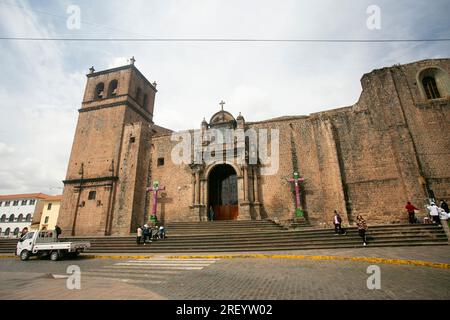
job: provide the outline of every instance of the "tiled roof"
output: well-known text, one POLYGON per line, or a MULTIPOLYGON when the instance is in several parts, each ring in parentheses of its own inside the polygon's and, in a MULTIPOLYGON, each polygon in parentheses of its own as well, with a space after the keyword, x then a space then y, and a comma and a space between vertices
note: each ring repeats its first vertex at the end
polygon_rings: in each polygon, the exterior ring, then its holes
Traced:
POLYGON ((62 195, 55 195, 53 196, 49 196, 43 199, 45 201, 61 201, 62 199, 62 195))
POLYGON ((49 197, 54 197, 49 195, 41 193, 31 193, 27 194, 22 194, 4 195, 0 195, 0 201, 11 200, 33 199, 45 199, 49 197))

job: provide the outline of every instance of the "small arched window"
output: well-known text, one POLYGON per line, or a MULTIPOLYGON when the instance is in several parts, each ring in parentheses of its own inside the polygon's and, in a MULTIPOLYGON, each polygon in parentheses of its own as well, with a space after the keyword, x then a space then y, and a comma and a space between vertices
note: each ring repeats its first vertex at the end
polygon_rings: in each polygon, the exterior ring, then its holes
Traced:
POLYGON ((104 96, 104 83, 98 83, 95 89, 95 99, 102 99, 104 96))
POLYGON ((16 227, 14 230, 13 234, 14 236, 18 236, 19 232, 19 227, 16 227))
POLYGON ((28 222, 31 221, 31 214, 28 214, 26 217, 26 221, 28 222))
POLYGON ((9 236, 10 232, 10 228, 7 228, 5 231, 4 235, 7 236, 9 236))
POLYGON ((423 78, 422 83, 424 89, 427 97, 429 99, 438 99, 441 97, 438 89, 436 83, 435 78, 430 76, 428 76, 423 78))
POLYGON ((117 95, 118 81, 116 80, 112 80, 109 85, 108 92, 108 97, 113 97, 117 95))
POLYGON ((22 222, 23 220, 23 214, 20 214, 18 217, 18 222, 22 222))
POLYGON ((5 222, 6 220, 6 215, 4 215, 6 214, 2 215, 0 220, 1 222, 5 222))
POLYGON ((136 100, 139 104, 141 97, 141 95, 142 91, 140 87, 138 89, 137 87, 136 96, 136 100))
POLYGON ((15 217, 13 213, 9 218, 9 222, 14 222, 15 217))
POLYGON ((148 95, 146 94, 145 93, 143 100, 142 108, 143 106, 144 110, 147 106, 148 99, 148 95))

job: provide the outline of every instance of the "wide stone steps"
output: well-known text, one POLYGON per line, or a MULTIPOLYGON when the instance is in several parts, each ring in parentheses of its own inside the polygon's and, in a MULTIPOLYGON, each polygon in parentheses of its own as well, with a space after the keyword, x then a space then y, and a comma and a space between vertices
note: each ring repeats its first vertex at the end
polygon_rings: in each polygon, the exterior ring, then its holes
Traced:
MULTIPOLYGON (((362 247, 362 242, 356 228, 347 228, 347 235, 334 235, 334 230, 322 229, 286 230, 270 221, 255 221, 221 222, 210 222, 172 223, 166 225, 168 238, 163 240, 158 240, 146 245, 136 245, 134 236, 118 237, 77 237, 67 238, 68 241, 91 241, 91 253, 147 253, 220 252, 273 251, 309 249, 349 248, 362 247)), ((448 245, 448 240, 443 228, 433 225, 381 225, 379 226, 369 226, 368 236, 369 246, 374 247, 399 246, 439 245, 448 245)), ((0 240, 0 253, 13 253, 17 240, 0 240)))

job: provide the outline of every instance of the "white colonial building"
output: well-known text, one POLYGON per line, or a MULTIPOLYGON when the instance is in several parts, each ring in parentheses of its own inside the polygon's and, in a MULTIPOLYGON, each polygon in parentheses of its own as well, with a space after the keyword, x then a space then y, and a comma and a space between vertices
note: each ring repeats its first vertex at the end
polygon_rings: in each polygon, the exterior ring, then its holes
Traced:
POLYGON ((33 216, 40 201, 41 201, 51 196, 41 193, 34 193, 30 194, 26 194, 6 195, 0 196, 0 237, 7 238, 19 237, 22 231, 26 226, 29 230, 33 220, 33 216))

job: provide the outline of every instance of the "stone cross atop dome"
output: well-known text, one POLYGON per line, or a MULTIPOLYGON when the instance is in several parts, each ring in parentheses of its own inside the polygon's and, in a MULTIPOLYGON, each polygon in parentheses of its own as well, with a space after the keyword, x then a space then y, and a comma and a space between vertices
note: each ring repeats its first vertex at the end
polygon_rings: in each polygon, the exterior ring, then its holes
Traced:
POLYGON ((225 111, 224 110, 223 108, 224 104, 226 104, 222 99, 220 103, 219 103, 221 106, 221 111, 225 111))

